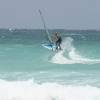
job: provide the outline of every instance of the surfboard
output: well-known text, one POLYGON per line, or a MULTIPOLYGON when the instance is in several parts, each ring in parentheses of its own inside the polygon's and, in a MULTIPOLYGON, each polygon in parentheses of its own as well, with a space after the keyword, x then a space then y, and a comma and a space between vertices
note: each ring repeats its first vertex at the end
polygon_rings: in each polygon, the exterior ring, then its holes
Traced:
POLYGON ((54 44, 46 43, 42 43, 42 46, 47 49, 50 50, 55 51, 56 47, 54 44))

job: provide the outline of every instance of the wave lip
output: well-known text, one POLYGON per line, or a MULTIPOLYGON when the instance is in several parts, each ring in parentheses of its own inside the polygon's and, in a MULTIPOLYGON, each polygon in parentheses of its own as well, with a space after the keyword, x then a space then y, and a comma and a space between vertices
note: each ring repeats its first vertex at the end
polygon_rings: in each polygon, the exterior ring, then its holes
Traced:
POLYGON ((52 63, 63 64, 73 64, 77 63, 86 64, 91 64, 100 63, 100 59, 91 59, 83 57, 76 52, 76 49, 73 45, 73 40, 74 42, 73 38, 69 37, 65 38, 65 39, 62 44, 62 46, 63 50, 57 53, 52 57, 51 61, 52 63), (64 56, 64 53, 67 52, 67 57, 64 56))

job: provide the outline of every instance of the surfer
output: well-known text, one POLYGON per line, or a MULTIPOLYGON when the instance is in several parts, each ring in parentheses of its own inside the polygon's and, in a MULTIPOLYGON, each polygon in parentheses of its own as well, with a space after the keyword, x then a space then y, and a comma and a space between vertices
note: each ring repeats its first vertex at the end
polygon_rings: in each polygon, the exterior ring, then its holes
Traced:
POLYGON ((63 49, 61 47, 62 39, 58 32, 55 32, 53 35, 53 40, 56 46, 56 49, 57 51, 63 49))
POLYGON ((61 50, 61 45, 62 39, 60 35, 59 36, 58 32, 54 33, 52 36, 50 35, 45 23, 45 21, 41 11, 39 9, 40 16, 44 26, 45 32, 46 30, 47 37, 49 41, 50 44, 48 45, 43 45, 44 47, 54 50, 55 48, 56 51, 61 50))

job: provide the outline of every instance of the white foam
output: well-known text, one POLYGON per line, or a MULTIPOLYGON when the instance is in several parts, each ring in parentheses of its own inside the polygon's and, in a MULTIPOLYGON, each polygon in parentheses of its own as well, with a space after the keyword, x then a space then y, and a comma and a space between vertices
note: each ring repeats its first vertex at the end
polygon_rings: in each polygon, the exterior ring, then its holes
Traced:
POLYGON ((52 57, 51 61, 52 63, 63 64, 73 64, 77 63, 88 64, 100 63, 100 59, 91 59, 83 57, 76 52, 76 49, 73 45, 73 39, 71 37, 67 37, 62 43, 62 46, 63 50, 57 53, 52 57), (65 52, 69 53, 67 55, 67 57, 64 56, 64 54, 65 52))
POLYGON ((39 84, 35 83, 30 80, 31 81, 17 81, 11 82, 13 81, 8 81, 0 80, 0 100, 100 100, 100 88, 89 86, 71 86, 63 85, 55 83, 47 83, 39 84))

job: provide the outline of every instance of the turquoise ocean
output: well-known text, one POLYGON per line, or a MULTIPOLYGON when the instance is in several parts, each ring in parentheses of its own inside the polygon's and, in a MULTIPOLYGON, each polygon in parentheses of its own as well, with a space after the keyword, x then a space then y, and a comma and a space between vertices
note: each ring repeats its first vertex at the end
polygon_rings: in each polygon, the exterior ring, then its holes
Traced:
POLYGON ((62 42, 62 46, 63 50, 59 52, 54 52, 47 49, 41 46, 43 45, 40 44, 47 42, 47 37, 44 30, 38 29, 33 29, 35 30, 29 29, 0 29, 0 100, 100 100, 100 31, 94 30, 69 30, 59 29, 49 30, 50 33, 55 32, 60 32, 63 40, 62 42))

